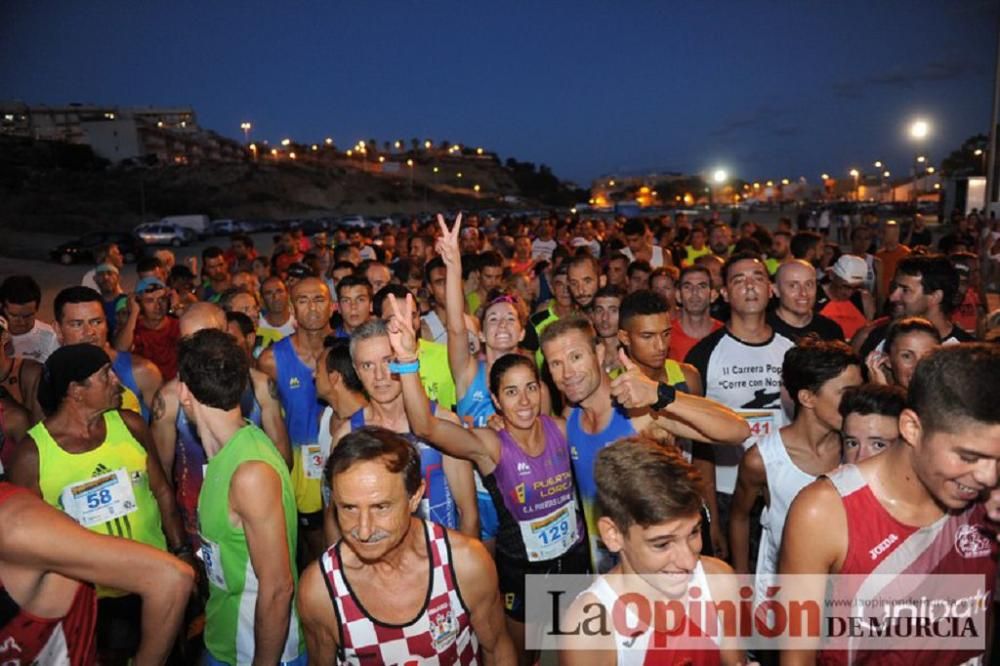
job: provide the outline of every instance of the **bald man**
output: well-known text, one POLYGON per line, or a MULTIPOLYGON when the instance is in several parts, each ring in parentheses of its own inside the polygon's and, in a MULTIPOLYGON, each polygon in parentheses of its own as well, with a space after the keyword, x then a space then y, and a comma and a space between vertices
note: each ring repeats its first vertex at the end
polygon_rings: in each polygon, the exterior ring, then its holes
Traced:
MULTIPOLYGON (((175 378, 163 385, 154 398, 151 429, 155 445, 168 478, 173 480, 177 502, 188 539, 196 553, 202 544, 198 535, 197 502, 203 479, 203 468, 207 461, 197 430, 179 400, 179 380, 175 378)), ((263 372, 250 368, 251 381, 241 403, 243 416, 264 430, 286 462, 291 468, 291 451, 274 384, 263 372)), ((200 302, 191 305, 179 320, 181 337, 185 337, 204 329, 215 329, 228 332, 225 312, 217 305, 200 302)))
POLYGON ((317 397, 315 378, 315 368, 324 351, 324 339, 333 332, 330 325, 332 302, 328 286, 320 278, 308 277, 296 283, 291 292, 291 301, 297 325, 295 333, 280 340, 262 352, 257 366, 275 382, 293 452, 292 476, 299 516, 299 529, 306 546, 304 556, 308 562, 320 556, 326 545, 323 535, 322 501, 320 487, 324 461, 319 443, 319 426, 322 406, 317 397))
POLYGON ((815 268, 809 262, 799 259, 794 259, 780 265, 775 275, 774 292, 778 300, 778 306, 767 316, 767 322, 772 328, 788 338, 796 342, 806 335, 815 334, 822 340, 844 340, 844 334, 839 324, 815 311, 817 295, 817 276, 815 268))

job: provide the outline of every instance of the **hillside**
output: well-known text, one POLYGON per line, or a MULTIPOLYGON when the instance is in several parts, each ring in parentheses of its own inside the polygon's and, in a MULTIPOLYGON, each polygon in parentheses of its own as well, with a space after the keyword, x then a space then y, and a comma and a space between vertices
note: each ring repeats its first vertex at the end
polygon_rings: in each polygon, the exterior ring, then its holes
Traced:
POLYGON ((158 166, 111 166, 94 157, 88 147, 0 137, 0 228, 53 233, 80 233, 97 228, 129 229, 138 223, 173 214, 202 213, 214 218, 282 219, 359 213, 369 215, 445 210, 499 208, 512 197, 526 206, 571 205, 580 194, 564 188, 544 165, 536 171, 534 165, 508 160, 506 167, 494 158, 471 158, 416 154, 412 171, 403 164, 396 164, 396 173, 382 173, 380 164, 340 158, 326 161, 262 159, 256 162, 158 166))

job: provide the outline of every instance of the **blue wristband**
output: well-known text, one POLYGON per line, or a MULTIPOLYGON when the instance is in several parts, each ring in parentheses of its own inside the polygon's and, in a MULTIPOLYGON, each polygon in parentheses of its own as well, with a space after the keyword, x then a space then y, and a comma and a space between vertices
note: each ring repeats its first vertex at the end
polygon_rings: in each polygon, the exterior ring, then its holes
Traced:
POLYGON ((413 374, 419 371, 419 360, 415 360, 405 363, 390 362, 387 367, 392 373, 401 375, 406 374, 413 374))

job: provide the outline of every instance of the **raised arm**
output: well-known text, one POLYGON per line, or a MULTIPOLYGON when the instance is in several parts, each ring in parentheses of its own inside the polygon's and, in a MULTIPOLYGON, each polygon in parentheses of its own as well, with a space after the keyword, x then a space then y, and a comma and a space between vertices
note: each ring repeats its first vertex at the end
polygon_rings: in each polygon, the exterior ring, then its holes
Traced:
MULTIPOLYGON (((484 475, 493 471, 499 458, 499 442, 494 432, 487 430, 467 430, 457 423, 438 418, 431 414, 429 402, 418 373, 414 372, 400 373, 403 392, 404 405, 411 429, 414 434, 432 443, 443 452, 451 456, 473 462, 484 475)), ((412 296, 408 295, 405 304, 398 303, 394 296, 390 295, 389 299, 392 316, 388 324, 389 339, 398 363, 417 362, 417 340, 412 325, 411 311, 414 306, 412 296)))
POLYGON ((140 308, 138 302, 137 295, 133 294, 128 297, 126 302, 127 306, 128 315, 127 319, 118 326, 115 334, 114 343, 115 350, 126 352, 130 351, 133 345, 135 330, 139 315, 140 308))
POLYGON ((167 479, 174 483, 173 468, 176 451, 177 433, 176 422, 177 412, 180 408, 177 393, 177 381, 171 381, 161 387, 154 397, 151 406, 152 418, 150 426, 150 430, 158 457, 167 479))
POLYGON ((453 229, 449 230, 443 217, 439 213, 438 220, 442 233, 436 244, 436 249, 441 256, 446 266, 446 326, 448 334, 448 351, 449 361, 456 387, 456 395, 460 398, 465 395, 474 378, 476 370, 476 361, 471 354, 468 342, 468 330, 465 319, 465 299, 462 287, 462 271, 460 247, 458 237, 461 224, 461 213, 456 218, 453 229))

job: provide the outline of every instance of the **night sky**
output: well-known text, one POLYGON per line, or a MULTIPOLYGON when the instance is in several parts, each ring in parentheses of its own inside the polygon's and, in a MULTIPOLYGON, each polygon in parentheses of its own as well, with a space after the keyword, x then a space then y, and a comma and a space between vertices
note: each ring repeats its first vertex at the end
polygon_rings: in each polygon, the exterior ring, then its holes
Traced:
POLYGON ((907 169, 916 150, 906 133, 907 121, 921 114, 933 124, 925 150, 934 164, 971 134, 988 131, 999 3, 994 0, 719 2, 376 2, 53 2, 11 1, 0 4, 0 98, 43 104, 192 105, 201 125, 241 139, 240 121, 253 122, 252 139, 318 141, 329 135, 344 149, 363 139, 444 139, 551 166, 557 175, 585 184, 603 174, 657 170, 703 173, 719 165, 746 180, 804 176, 814 183, 822 171, 845 177, 851 167, 867 168, 878 158, 899 174, 907 169))

